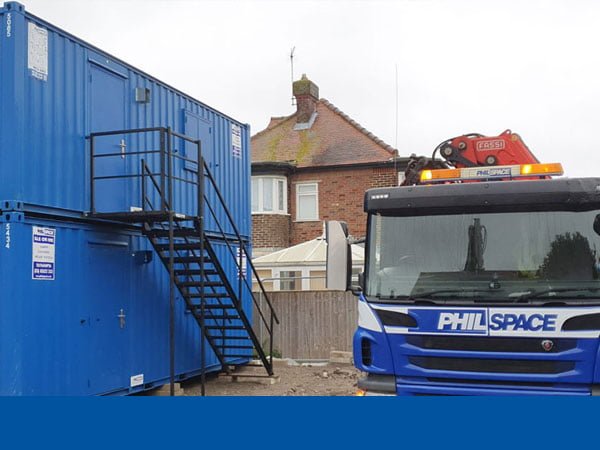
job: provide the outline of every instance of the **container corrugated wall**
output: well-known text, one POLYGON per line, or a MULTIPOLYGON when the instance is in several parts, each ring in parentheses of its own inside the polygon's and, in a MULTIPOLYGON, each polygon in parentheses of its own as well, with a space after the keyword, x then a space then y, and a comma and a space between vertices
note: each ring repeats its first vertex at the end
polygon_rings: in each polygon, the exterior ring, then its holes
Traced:
MULTIPOLYGON (((92 132, 149 127, 167 127, 202 141, 203 151, 242 236, 248 240, 251 233, 249 127, 244 125, 47 23, 26 13, 21 4, 10 2, 0 10, 0 224, 2 243, 0 247, 0 283, 3 293, 0 303, 0 395, 80 395, 136 392, 169 381, 169 275, 155 253, 151 263, 142 263, 138 252, 151 250, 150 244, 137 227, 92 223, 84 214, 90 211, 90 149, 88 137, 92 132), (54 280, 38 280, 33 276, 35 226, 56 230, 54 280), (241 133, 241 147, 232 145, 233 132, 241 133), (135 101, 141 91, 150 101, 135 101)), ((183 379, 200 373, 200 329, 177 294, 176 309, 176 379, 183 379)), ((124 210, 141 205, 140 180, 133 179, 121 185, 96 186, 101 206, 119 205, 124 210)), ((174 204, 179 213, 194 214, 197 208, 197 192, 178 183, 174 190, 174 204)), ((128 151, 155 149, 159 143, 157 133, 122 137, 128 151)), ((237 288, 238 273, 228 248, 216 243, 216 252, 231 284, 237 288)), ((106 171, 116 161, 122 173, 134 173, 139 166, 141 156, 127 155, 99 168, 106 171)), ((176 160, 174 174, 182 179, 195 180, 195 165, 176 160)), ((211 188, 207 193, 226 232, 233 231, 211 188)), ((207 344, 207 370, 219 370, 220 364, 207 344)), ((174 139, 178 155, 194 156, 194 149, 174 139)), ((243 305, 249 318, 252 313, 250 294, 245 291, 243 305)), ((208 229, 217 231, 216 221, 206 211, 208 229)), ((145 159, 155 169, 159 162, 155 154, 145 159)), ((115 146, 115 141, 98 139, 98 145, 115 146)))
MULTIPOLYGON (((243 236, 250 237, 249 184, 250 170, 249 127, 219 112, 41 20, 18 10, 18 4, 6 3, 3 15, 3 27, 6 31, 6 13, 11 7, 11 36, 4 32, 0 38, 0 77, 2 101, 0 165, 0 200, 18 200, 31 209, 46 209, 64 215, 90 211, 90 161, 88 135, 93 132, 135 128, 170 127, 175 131, 201 140, 204 154, 243 236), (35 29, 47 34, 47 66, 43 74, 29 68, 28 52, 35 43, 35 29), (104 103, 102 98, 117 91, 122 102, 104 103), (233 148, 232 135, 238 129, 241 133, 241 149, 233 148), (149 102, 136 101, 136 89, 149 94, 149 102)), ((176 185, 174 190, 177 207, 191 213, 197 205, 195 190, 176 185)), ((158 148, 158 135, 124 137, 129 151, 158 148)), ((123 207, 140 206, 139 180, 132 180, 126 189, 118 189, 123 197, 120 203, 123 207)), ((175 175, 188 179, 194 179, 193 167, 176 159, 175 175)), ((139 170, 139 157, 127 156, 123 171, 132 174, 139 170)), ((183 155, 194 151, 190 147, 176 142, 175 148, 183 155)), ((99 196, 112 187, 108 181, 97 186, 99 196)), ((209 218, 208 227, 215 228, 209 218)))
MULTIPOLYGON (((135 232, 118 232, 113 228, 90 227, 75 223, 21 219, 22 215, 13 213, 10 221, 2 224, 3 235, 10 234, 10 247, 0 249, 0 278, 3 294, 0 304, 0 395, 76 395, 125 393, 164 383, 168 378, 169 333, 168 274, 157 258, 145 265, 134 254, 148 247, 146 239, 135 232), (51 281, 32 280, 32 235, 34 226, 49 227, 56 231, 56 254, 55 279, 51 281), (131 388, 131 377, 143 375, 144 385, 131 388), (118 316, 121 311, 126 318, 122 328, 118 316)), ((196 375, 200 368, 200 331, 191 314, 184 312, 184 301, 176 301, 176 371, 178 377, 196 375)), ((219 368, 219 361, 207 345, 207 368, 219 368)))

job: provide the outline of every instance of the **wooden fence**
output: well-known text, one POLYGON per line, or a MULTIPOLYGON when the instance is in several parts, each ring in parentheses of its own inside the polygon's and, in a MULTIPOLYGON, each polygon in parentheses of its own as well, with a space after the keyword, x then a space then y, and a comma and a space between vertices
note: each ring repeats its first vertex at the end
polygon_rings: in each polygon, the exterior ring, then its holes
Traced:
MULTIPOLYGON (((328 359, 331 350, 352 351, 352 338, 357 325, 357 298, 348 292, 330 291, 291 291, 289 292, 269 292, 269 297, 280 320, 280 325, 275 325, 274 355, 286 358, 303 359, 328 359)), ((268 336, 256 311, 254 315, 254 324, 262 343, 268 352, 268 336)), ((257 293, 259 301, 264 302, 257 293)), ((262 307, 263 312, 269 308, 262 307)))

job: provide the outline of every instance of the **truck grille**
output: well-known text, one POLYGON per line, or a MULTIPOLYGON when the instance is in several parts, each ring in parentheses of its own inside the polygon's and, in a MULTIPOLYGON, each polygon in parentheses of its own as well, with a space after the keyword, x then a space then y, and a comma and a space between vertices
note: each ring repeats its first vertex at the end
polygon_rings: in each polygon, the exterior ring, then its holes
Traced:
POLYGON ((552 339, 553 347, 548 351, 544 350, 541 343, 545 339, 533 338, 480 337, 444 336, 436 336, 417 335, 413 336, 407 336, 406 341, 409 344, 419 348, 434 350, 444 350, 486 352, 530 353, 557 353, 562 352, 576 348, 577 344, 577 339, 552 339))
POLYGON ((430 357, 422 357, 412 356, 408 358, 410 363, 420 368, 432 370, 441 370, 463 372, 509 373, 546 374, 557 374, 573 370, 575 366, 575 362, 565 361, 532 360, 496 359, 462 358, 430 357))

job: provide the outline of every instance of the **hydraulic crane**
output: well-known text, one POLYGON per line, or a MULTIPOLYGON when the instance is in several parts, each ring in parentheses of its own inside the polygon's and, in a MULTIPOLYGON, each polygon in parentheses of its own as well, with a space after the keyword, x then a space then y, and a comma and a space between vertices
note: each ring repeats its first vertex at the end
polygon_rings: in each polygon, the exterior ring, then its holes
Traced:
POLYGON ((421 172, 426 169, 463 168, 481 166, 500 166, 524 164, 535 164, 540 163, 517 133, 513 133, 508 129, 499 135, 491 137, 475 133, 467 134, 449 139, 439 144, 435 149, 430 159, 422 156, 411 155, 405 174, 405 179, 402 185, 412 185, 419 184, 421 172), (443 160, 435 159, 438 151, 443 160))

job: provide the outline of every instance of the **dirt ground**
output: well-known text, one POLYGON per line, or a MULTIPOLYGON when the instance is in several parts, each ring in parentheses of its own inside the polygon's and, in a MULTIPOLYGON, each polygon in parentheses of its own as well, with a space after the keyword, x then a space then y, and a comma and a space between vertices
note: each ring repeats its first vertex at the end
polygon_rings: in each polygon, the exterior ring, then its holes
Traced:
MULTIPOLYGON (((279 381, 271 385, 266 379, 240 378, 233 382, 231 377, 213 375, 207 378, 206 389, 206 395, 211 396, 353 396, 357 389, 357 381, 361 374, 355 367, 349 364, 318 364, 288 365, 284 361, 274 366, 275 375, 279 377, 279 381)), ((186 396, 200 395, 201 390, 199 378, 189 381, 182 385, 186 396)), ((266 374, 265 369, 253 368, 240 368, 236 373, 249 374, 266 374)))

